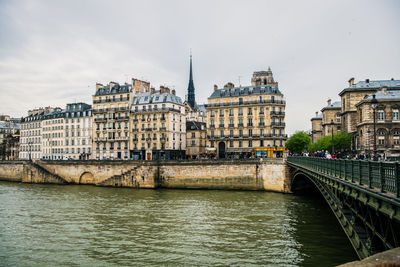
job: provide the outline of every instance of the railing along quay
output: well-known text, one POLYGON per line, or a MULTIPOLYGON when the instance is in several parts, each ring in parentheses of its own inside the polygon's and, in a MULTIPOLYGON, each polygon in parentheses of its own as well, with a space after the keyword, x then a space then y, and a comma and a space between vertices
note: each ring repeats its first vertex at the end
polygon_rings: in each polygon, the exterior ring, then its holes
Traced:
POLYGON ((398 199, 400 196, 400 174, 399 172, 400 162, 389 162, 375 161, 355 160, 333 159, 293 156, 287 157, 287 162, 297 164, 319 172, 325 174, 361 185, 367 186, 372 189, 376 189, 383 193, 393 193, 398 199))

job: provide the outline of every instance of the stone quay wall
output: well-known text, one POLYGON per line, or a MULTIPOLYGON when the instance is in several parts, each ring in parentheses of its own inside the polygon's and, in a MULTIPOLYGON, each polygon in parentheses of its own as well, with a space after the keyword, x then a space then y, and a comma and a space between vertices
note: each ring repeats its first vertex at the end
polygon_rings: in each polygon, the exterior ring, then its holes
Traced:
POLYGON ((199 189, 246 190, 261 190, 281 192, 290 192, 290 181, 288 168, 282 159, 270 159, 266 160, 216 160, 194 161, 99 161, 92 160, 86 161, 0 161, 0 180, 15 181, 35 183, 80 184, 88 184, 102 186, 143 188, 166 188, 199 189))

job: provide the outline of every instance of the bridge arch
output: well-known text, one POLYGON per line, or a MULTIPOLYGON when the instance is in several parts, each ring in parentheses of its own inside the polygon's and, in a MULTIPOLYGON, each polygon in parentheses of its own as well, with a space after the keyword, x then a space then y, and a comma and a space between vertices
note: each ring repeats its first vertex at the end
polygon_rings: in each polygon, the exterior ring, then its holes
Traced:
POLYGON ((78 183, 81 184, 92 184, 96 183, 94 181, 94 175, 90 172, 83 172, 80 177, 78 183))
POLYGON ((300 171, 298 171, 294 173, 293 178, 291 181, 291 185, 290 187, 292 192, 295 193, 301 194, 308 193, 313 193, 317 192, 321 193, 318 188, 313 179, 306 174, 300 171))

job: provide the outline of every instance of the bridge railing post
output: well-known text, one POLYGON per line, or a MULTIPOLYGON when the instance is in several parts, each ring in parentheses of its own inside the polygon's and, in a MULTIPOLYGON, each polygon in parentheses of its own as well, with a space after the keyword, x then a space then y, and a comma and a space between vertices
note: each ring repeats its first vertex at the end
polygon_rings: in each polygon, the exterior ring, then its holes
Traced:
POLYGON ((395 164, 394 174, 395 180, 395 188, 396 192, 395 194, 398 199, 400 196, 400 183, 399 168, 399 164, 397 161, 395 164))
POLYGON ((380 182, 380 188, 381 192, 384 192, 385 177, 384 174, 383 163, 381 162, 379 162, 379 166, 380 182))
POLYGON ((351 182, 355 183, 354 182, 354 160, 351 160, 351 182))
POLYGON ((371 188, 372 188, 372 172, 371 163, 368 159, 368 187, 371 188))
POLYGON ((361 160, 358 160, 358 165, 359 169, 358 178, 359 185, 362 185, 362 178, 361 180, 362 175, 362 171, 361 160))

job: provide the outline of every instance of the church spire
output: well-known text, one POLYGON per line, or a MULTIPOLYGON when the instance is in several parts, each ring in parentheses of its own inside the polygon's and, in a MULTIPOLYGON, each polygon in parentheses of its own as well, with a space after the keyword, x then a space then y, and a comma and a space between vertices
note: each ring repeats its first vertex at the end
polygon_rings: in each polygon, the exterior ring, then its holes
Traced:
POLYGON ((192 64, 192 55, 190 52, 190 72, 189 76, 188 93, 188 103, 193 109, 195 106, 195 90, 193 81, 192 64))

